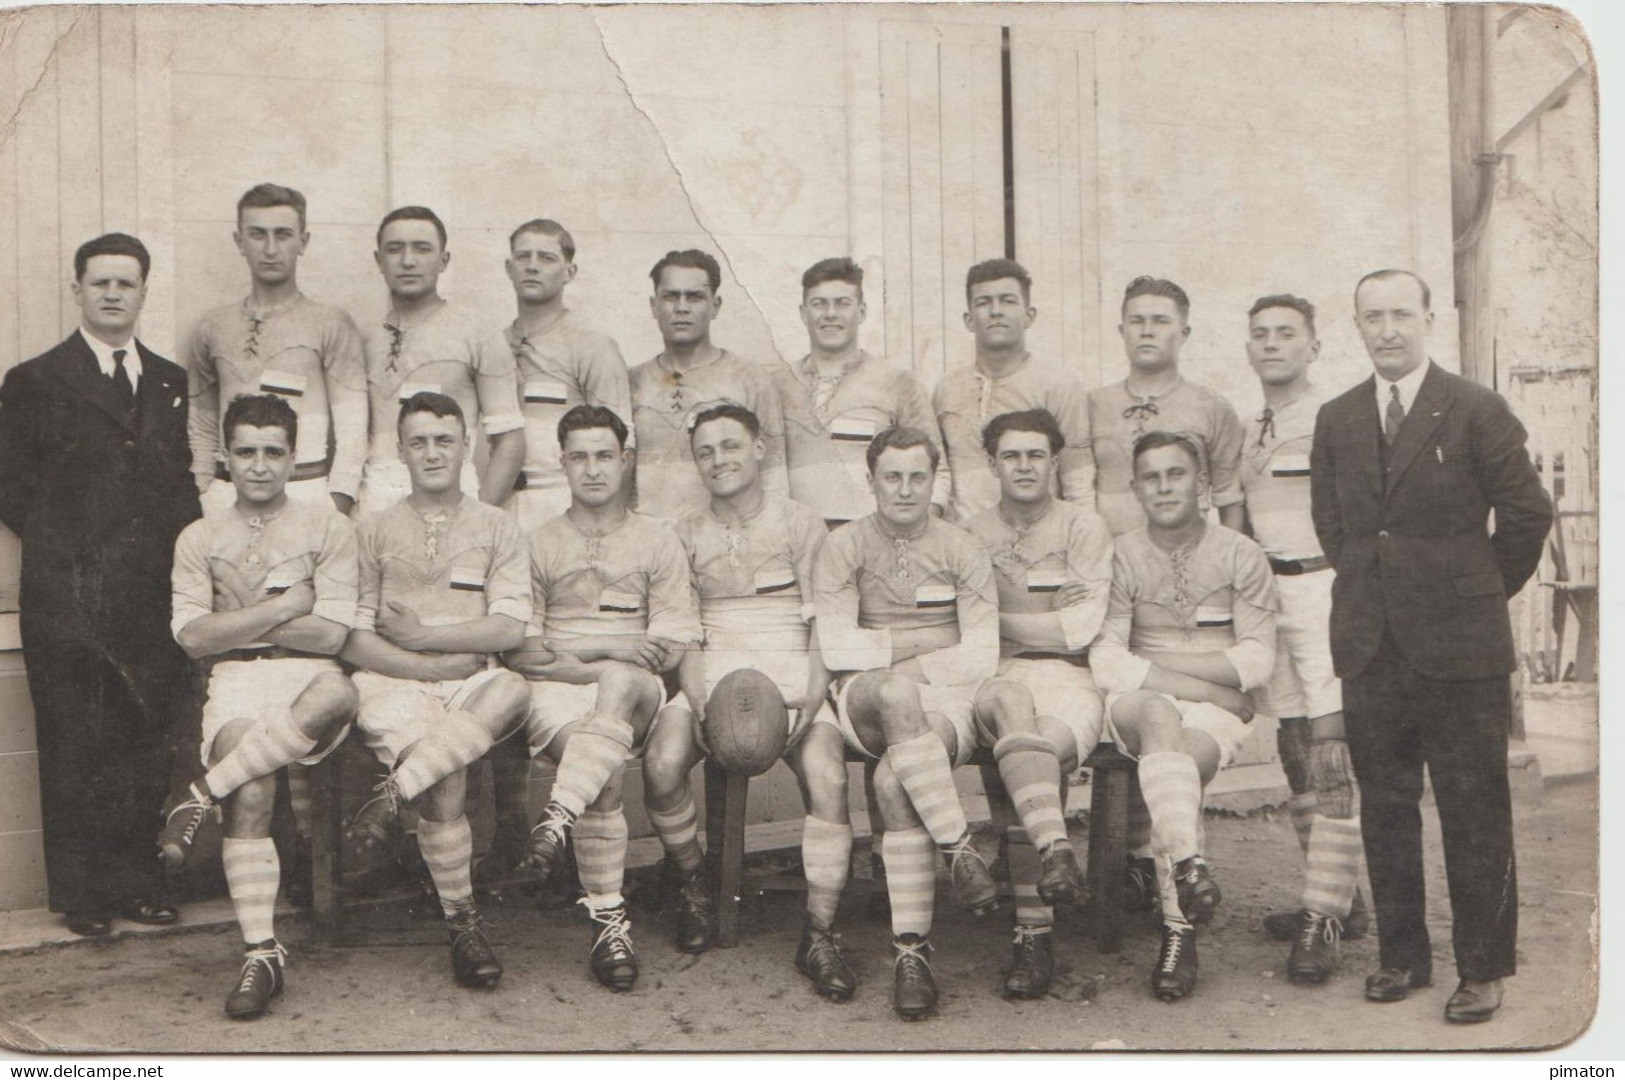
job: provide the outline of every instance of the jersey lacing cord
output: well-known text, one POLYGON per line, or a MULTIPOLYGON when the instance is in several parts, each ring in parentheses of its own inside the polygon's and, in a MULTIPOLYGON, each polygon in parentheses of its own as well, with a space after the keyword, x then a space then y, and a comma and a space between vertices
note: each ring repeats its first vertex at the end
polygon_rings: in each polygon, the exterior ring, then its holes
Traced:
POLYGON ((437 558, 439 542, 445 525, 451 516, 449 511, 440 511, 433 514, 421 514, 425 526, 424 545, 424 552, 425 558, 432 561, 437 558))
POLYGON ((1266 439, 1274 437, 1275 433, 1274 418, 1275 414, 1273 408, 1265 407, 1259 415, 1260 431, 1256 446, 1262 449, 1266 444, 1266 439))
POLYGON ((1158 415, 1160 411, 1155 401, 1148 399, 1129 404, 1122 412, 1123 419, 1134 420, 1137 424, 1135 434, 1136 438, 1144 434, 1146 422, 1150 417, 1158 415))
POLYGON ((401 354, 404 343, 404 329, 386 322, 383 327, 391 334, 391 340, 386 365, 386 371, 392 373, 398 370, 397 362, 401 354))
POLYGON ((251 359, 258 359, 258 336, 264 321, 263 315, 249 313, 247 317, 248 321, 248 335, 244 347, 244 354, 251 359))
POLYGON ((267 520, 261 516, 257 515, 248 519, 246 524, 252 532, 242 565, 246 569, 256 569, 261 563, 260 552, 267 520))
POLYGON ((909 580, 912 576, 912 568, 910 560, 912 553, 909 541, 905 538, 898 537, 893 540, 896 563, 896 576, 902 580, 909 580))

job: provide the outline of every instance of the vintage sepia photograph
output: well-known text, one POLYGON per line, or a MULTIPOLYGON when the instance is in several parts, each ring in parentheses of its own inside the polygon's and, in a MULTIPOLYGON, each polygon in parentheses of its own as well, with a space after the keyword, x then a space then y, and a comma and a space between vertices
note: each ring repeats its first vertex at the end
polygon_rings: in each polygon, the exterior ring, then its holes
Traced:
POLYGON ((1516 3, 56 4, 0 7, 0 1057, 25 1062, 88 1054, 1558 1051, 1598 1022, 1600 894, 1599 71, 1587 25, 1562 8, 1516 3))

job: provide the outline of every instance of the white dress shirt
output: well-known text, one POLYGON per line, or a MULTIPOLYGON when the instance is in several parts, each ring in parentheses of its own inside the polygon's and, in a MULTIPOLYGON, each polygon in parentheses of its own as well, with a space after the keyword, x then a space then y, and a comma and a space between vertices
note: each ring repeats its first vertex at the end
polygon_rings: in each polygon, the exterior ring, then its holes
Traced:
MULTIPOLYGON (((100 369, 105 376, 112 378, 117 368, 114 357, 115 347, 107 344, 85 330, 81 327, 80 334, 95 354, 100 369)), ((117 348, 125 352, 123 364, 133 392, 138 390, 142 367, 140 354, 132 337, 129 342, 117 348)))
POLYGON ((1405 415, 1409 417, 1416 396, 1423 380, 1431 364, 1431 360, 1426 360, 1409 373, 1397 380, 1389 381, 1380 372, 1376 373, 1375 384, 1379 421, 1386 416, 1386 410, 1392 397, 1390 387, 1397 387, 1400 403, 1405 415))

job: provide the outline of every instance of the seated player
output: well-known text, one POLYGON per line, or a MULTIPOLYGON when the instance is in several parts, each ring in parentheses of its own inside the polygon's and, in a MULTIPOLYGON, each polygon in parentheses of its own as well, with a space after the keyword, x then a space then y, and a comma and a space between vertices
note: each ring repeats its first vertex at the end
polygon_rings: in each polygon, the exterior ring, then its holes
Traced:
POLYGON ((1252 711, 1246 692, 1268 681, 1275 659, 1277 597, 1268 561, 1256 543, 1232 529, 1208 524, 1200 505, 1207 484, 1200 449, 1187 435, 1153 431, 1137 439, 1132 452, 1133 484, 1148 524, 1116 537, 1110 602, 1102 629, 1091 650, 1091 664, 1106 697, 1107 727, 1120 751, 1138 760, 1138 777, 1149 815, 1164 926, 1160 958, 1152 974, 1153 992, 1164 1001, 1187 997, 1196 987, 1197 962, 1193 924, 1209 921, 1221 895, 1198 848, 1204 787, 1247 739, 1252 711))
POLYGON ((685 652, 679 670, 684 696, 665 708, 644 755, 645 806, 654 829, 685 878, 676 942, 684 952, 701 953, 708 947, 710 902, 696 830, 696 808, 688 780, 693 766, 706 754, 695 718, 702 717, 712 688, 729 672, 748 667, 764 671, 778 686, 793 716, 785 756, 800 785, 806 807, 802 846, 807 885, 807 916, 795 963, 822 995, 838 1002, 850 999, 856 986, 832 929, 837 907, 847 879, 852 842, 843 741, 827 699, 829 676, 816 649, 811 649, 808 626, 814 557, 827 531, 822 518, 806 506, 766 492, 760 475, 766 448, 754 413, 727 403, 698 413, 692 435, 694 459, 710 495, 709 504, 684 514, 673 526, 687 553, 697 591, 705 646, 685 652))
POLYGON ((1075 901, 1083 888, 1063 823, 1060 780, 1073 772, 1101 740, 1102 704, 1087 662, 1087 646, 1099 630, 1110 590, 1112 541, 1104 522, 1087 504, 1063 501, 1054 495, 1051 482, 1066 440, 1056 420, 1044 409, 997 415, 983 430, 983 443, 1000 489, 1000 500, 966 524, 991 558, 998 595, 1001 648, 999 677, 983 687, 977 703, 978 735, 993 750, 1004 784, 1021 820, 1008 845, 1016 902, 1016 923, 1012 962, 1003 987, 1007 998, 1044 997, 1053 975, 1053 902, 1075 901), (1035 846, 1042 861, 1041 868, 1030 865, 1035 846))
POLYGON ((460 406, 447 395, 422 391, 405 400, 398 419, 400 453, 411 482, 411 493, 385 510, 363 517, 359 529, 360 572, 357 620, 341 657, 360 669, 352 677, 360 698, 356 725, 388 774, 375 798, 358 810, 349 834, 363 858, 390 843, 400 807, 411 802, 420 816, 416 837, 450 928, 453 975, 465 987, 494 987, 503 970, 483 933, 470 880, 472 837, 466 813, 466 767, 520 727, 528 703, 524 680, 492 662, 492 655, 518 646, 531 612, 528 569, 523 543, 509 513, 463 494, 459 485, 468 438, 460 406))
POLYGON ((903 427, 884 430, 871 442, 867 458, 877 511, 829 534, 815 563, 816 632, 826 667, 837 674, 837 717, 847 744, 878 763, 873 780, 885 828, 883 848, 894 935, 894 1007, 906 1019, 920 1019, 936 1008, 937 990, 929 959, 935 880, 934 844, 948 860, 957 897, 962 906, 982 914, 997 907, 999 895, 985 856, 976 849, 953 781, 952 766, 967 762, 977 743, 972 714, 977 688, 998 671, 998 610, 989 559, 972 536, 930 513, 939 449, 924 431, 903 427))
POLYGON ((622 479, 630 457, 625 423, 607 407, 580 405, 569 410, 557 425, 562 464, 572 497, 571 507, 527 536, 534 611, 522 648, 509 654, 507 663, 530 680, 526 738, 532 756, 544 754, 558 766, 550 800, 533 829, 520 866, 545 881, 557 873, 572 831, 585 907, 599 929, 589 956, 594 976, 605 986, 621 992, 632 988, 639 971, 621 891, 629 836, 620 794, 624 764, 646 737, 666 698, 661 675, 676 668, 686 647, 701 636, 683 547, 667 525, 627 509, 622 479))
POLYGON ((166 810, 160 857, 172 868, 183 864, 207 814, 223 819, 222 866, 247 949, 242 971, 224 1006, 233 1019, 258 1018, 283 988, 286 953, 275 937, 272 917, 282 869, 270 831, 277 770, 292 763, 316 764, 341 741, 356 704, 356 692, 335 659, 356 616, 356 544, 353 526, 327 502, 293 503, 285 493, 295 462, 298 419, 291 405, 275 395, 238 395, 228 406, 222 427, 228 439, 224 462, 236 493, 235 503, 215 507, 179 535, 172 574, 174 634, 189 656, 211 662, 200 744, 206 774, 166 810))

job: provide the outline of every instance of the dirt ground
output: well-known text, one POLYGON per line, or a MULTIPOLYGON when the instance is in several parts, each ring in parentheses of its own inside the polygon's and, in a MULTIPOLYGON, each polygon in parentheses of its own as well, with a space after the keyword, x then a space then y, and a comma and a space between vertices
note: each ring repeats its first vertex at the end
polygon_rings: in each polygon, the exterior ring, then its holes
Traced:
POLYGON ((841 1006, 819 1000, 791 964, 800 923, 798 896, 766 894, 747 907, 742 945, 690 958, 673 950, 671 915, 635 908, 633 919, 643 974, 634 992, 617 996, 596 986, 585 963, 590 931, 580 910, 543 910, 516 900, 488 910, 507 975, 493 992, 456 988, 439 926, 395 904, 366 916, 364 924, 377 941, 368 947, 313 946, 303 919, 283 919, 279 929, 291 952, 288 991, 259 1022, 226 1021, 220 1005, 236 974, 240 946, 234 927, 39 949, 0 957, 0 1042, 15 1048, 141 1052, 488 1050, 517 1051, 1005 1050, 1170 1049, 1448 1049, 1551 1046, 1572 1038, 1589 1025, 1596 1001, 1597 788, 1594 780, 1551 787, 1517 806, 1521 898, 1520 971, 1495 1022, 1459 1028, 1442 1021, 1442 1006, 1454 984, 1443 868, 1431 808, 1427 813, 1436 985, 1401 1004, 1373 1005, 1362 1000, 1362 977, 1377 966, 1375 936, 1344 944, 1342 971, 1322 987, 1295 987, 1284 978, 1286 947, 1263 936, 1258 919, 1294 899, 1301 861, 1286 815, 1267 811, 1245 818, 1209 816, 1207 846, 1225 897, 1217 918, 1199 937, 1200 984, 1193 999, 1161 1004, 1148 993, 1157 940, 1150 924, 1134 923, 1120 954, 1102 955, 1075 924, 1064 921, 1057 934, 1058 977, 1050 999, 1010 1004, 995 994, 1008 953, 1008 914, 978 921, 938 903, 936 971, 943 996, 938 1017, 909 1025, 891 1013, 888 931, 853 905, 843 905, 844 943, 861 983, 855 1001, 841 1006))

